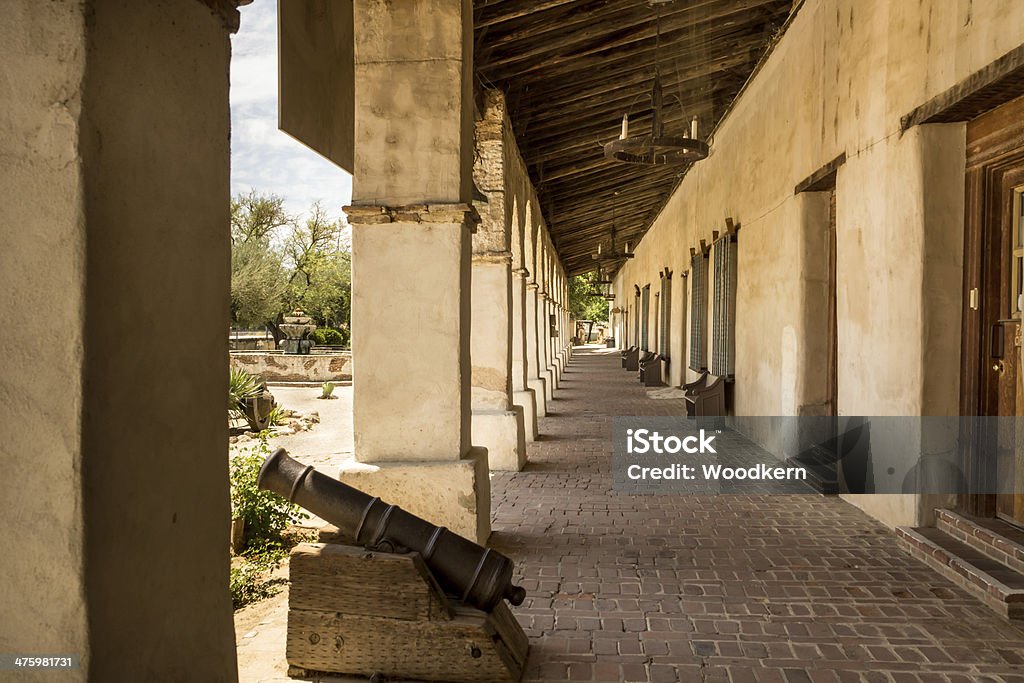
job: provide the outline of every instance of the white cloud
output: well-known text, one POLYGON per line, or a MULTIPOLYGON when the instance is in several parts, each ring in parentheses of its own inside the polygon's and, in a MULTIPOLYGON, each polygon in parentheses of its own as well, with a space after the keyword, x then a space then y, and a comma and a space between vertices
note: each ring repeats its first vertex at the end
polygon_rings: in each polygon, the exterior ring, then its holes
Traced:
POLYGON ((352 176, 277 129, 277 32, 276 3, 272 0, 258 0, 252 4, 241 8, 241 28, 232 40, 231 83, 232 152, 231 190, 233 194, 251 190, 276 194, 284 198, 287 212, 304 215, 314 201, 320 201, 331 217, 342 217, 341 207, 351 201, 352 176))

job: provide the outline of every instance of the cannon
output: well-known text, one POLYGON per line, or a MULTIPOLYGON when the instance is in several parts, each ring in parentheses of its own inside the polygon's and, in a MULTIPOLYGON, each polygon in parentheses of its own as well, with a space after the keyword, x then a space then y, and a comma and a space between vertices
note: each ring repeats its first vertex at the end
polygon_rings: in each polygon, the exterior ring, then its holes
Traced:
POLYGON ((337 526, 363 547, 394 552, 411 551, 418 552, 443 589, 463 602, 488 613, 504 598, 514 605, 520 605, 525 598, 525 589, 512 584, 513 563, 509 558, 426 521, 394 505, 390 505, 357 489, 322 474, 290 457, 284 449, 278 447, 263 463, 257 481, 259 487, 276 493, 337 526))

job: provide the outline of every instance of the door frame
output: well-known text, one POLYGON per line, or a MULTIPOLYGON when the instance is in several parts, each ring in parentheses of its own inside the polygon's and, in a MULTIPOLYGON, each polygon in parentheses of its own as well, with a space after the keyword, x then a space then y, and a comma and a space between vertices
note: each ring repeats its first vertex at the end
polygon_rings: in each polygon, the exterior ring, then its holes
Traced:
MULTIPOLYGON (((989 415, 998 401, 988 366, 993 340, 993 329, 987 329, 986 321, 1005 318, 1003 295, 1005 274, 1008 264, 1003 262, 1003 205, 997 199, 1002 193, 1002 176, 1009 170, 1024 165, 1024 97, 1019 97, 979 116, 967 124, 966 141, 964 258, 963 281, 960 415, 967 416, 989 415)), ((961 425, 961 459, 968 484, 968 492, 958 496, 957 507, 970 514, 985 517, 996 517, 998 497, 992 493, 970 493, 974 491, 994 491, 997 478, 997 464, 993 457, 985 457, 975 422, 966 418, 961 425)))

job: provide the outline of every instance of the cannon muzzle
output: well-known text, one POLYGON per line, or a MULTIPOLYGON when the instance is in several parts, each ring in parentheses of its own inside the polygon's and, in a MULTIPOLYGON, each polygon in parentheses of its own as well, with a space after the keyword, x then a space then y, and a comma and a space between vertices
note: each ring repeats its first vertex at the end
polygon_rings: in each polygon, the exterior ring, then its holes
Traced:
POLYGON ((322 474, 290 457, 284 449, 278 448, 266 459, 259 473, 258 484, 261 488, 275 492, 335 525, 352 537, 361 546, 371 548, 387 547, 402 548, 418 552, 443 588, 464 602, 485 611, 490 611, 504 598, 514 605, 522 604, 526 590, 511 583, 513 562, 503 555, 479 545, 359 490, 322 474))

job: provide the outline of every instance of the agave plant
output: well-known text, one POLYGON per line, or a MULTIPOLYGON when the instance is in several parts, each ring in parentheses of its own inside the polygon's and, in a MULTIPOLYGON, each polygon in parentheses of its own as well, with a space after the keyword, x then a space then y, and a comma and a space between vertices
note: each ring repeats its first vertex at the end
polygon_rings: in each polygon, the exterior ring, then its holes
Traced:
POLYGON ((259 396, 262 392, 263 388, 259 378, 241 369, 231 368, 230 373, 228 403, 228 414, 230 419, 246 419, 245 410, 245 401, 259 396))

